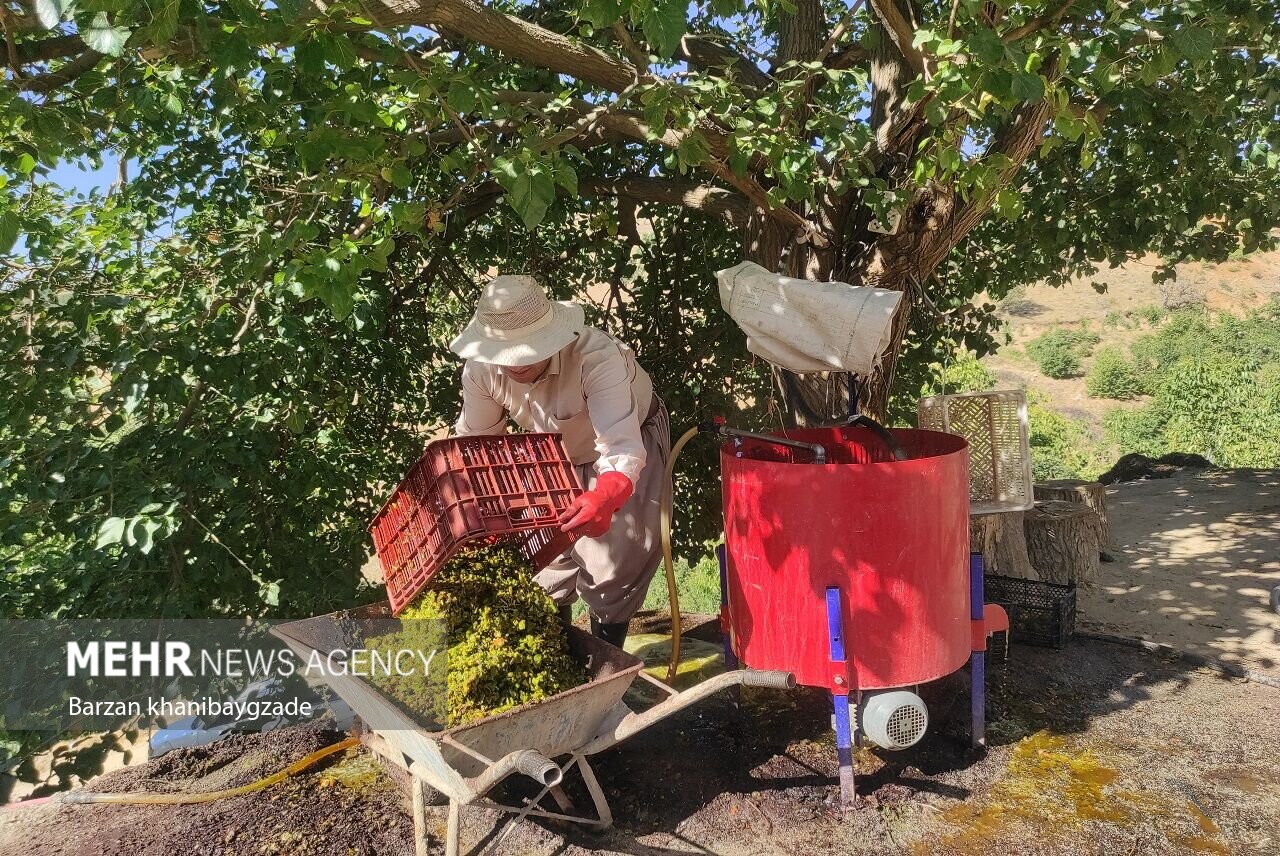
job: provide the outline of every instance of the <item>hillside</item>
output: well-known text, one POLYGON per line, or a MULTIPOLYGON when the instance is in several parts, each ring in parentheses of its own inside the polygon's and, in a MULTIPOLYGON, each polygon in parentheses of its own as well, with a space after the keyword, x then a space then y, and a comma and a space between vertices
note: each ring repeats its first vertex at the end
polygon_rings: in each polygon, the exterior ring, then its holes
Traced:
POLYGON ((1135 262, 1113 270, 1100 272, 1093 280, 1079 279, 1059 288, 1040 284, 1017 290, 998 303, 998 313, 1004 323, 1007 340, 995 354, 983 359, 981 364, 996 376, 998 388, 1021 387, 1043 395, 1044 406, 1082 425, 1091 447, 1087 452, 1095 469, 1105 468, 1117 455, 1131 450, 1118 447, 1103 435, 1102 419, 1109 410, 1138 408, 1146 399, 1143 395, 1130 402, 1089 396, 1084 379, 1102 347, 1118 346, 1125 351, 1138 339, 1159 329, 1178 310, 1200 307, 1213 316, 1224 313, 1241 318, 1280 296, 1280 252, 1261 253, 1220 264, 1189 263, 1179 266, 1177 280, 1156 285, 1151 278, 1155 263, 1135 262), (1079 376, 1059 379, 1046 376, 1027 352, 1028 344, 1056 329, 1099 338, 1091 353, 1085 348, 1079 376), (1101 293, 1092 286, 1106 286, 1101 293))

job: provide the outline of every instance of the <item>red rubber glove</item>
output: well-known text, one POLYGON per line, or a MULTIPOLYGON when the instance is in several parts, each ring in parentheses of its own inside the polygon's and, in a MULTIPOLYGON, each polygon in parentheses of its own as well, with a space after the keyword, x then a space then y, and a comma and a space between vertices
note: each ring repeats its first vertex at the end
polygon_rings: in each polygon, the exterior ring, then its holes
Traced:
POLYGON ((618 471, 606 471, 598 475, 595 488, 578 496, 560 516, 560 530, 587 537, 598 537, 604 535, 610 527, 613 515, 621 509, 635 489, 629 477, 618 471))

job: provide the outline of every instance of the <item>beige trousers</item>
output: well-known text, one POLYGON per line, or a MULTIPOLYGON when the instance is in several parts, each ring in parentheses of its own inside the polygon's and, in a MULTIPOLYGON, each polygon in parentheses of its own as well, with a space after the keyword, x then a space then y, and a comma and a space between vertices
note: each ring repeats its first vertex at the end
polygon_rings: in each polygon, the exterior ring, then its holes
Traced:
MULTIPOLYGON (((597 619, 603 623, 619 623, 629 620, 642 604, 661 557, 659 514, 660 500, 671 443, 668 416, 665 406, 659 403, 655 411, 640 427, 646 453, 646 461, 632 495, 613 519, 610 529, 598 538, 579 537, 572 548, 546 566, 535 578, 558 605, 572 604, 580 596, 597 619)), ((589 490, 595 487, 596 475, 593 463, 578 467, 583 485, 589 490)))

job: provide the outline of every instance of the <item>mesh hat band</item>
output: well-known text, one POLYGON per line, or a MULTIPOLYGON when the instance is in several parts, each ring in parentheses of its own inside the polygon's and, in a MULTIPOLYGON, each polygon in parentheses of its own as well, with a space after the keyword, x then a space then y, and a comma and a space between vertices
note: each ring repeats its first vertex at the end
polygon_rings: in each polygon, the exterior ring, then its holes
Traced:
POLYGON ((525 307, 491 313, 476 312, 476 319, 485 336, 501 341, 518 341, 545 327, 551 322, 553 315, 551 303, 544 297, 539 306, 534 307, 541 315, 534 315, 533 320, 527 320, 532 313, 525 307))

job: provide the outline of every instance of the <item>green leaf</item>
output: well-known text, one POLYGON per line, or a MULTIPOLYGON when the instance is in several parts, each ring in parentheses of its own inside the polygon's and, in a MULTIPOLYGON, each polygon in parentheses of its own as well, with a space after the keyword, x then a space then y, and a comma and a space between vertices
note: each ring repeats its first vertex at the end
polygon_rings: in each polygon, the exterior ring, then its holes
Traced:
POLYGON ((344 281, 338 278, 329 278, 316 281, 313 285, 313 292, 329 309, 338 320, 344 320, 350 315, 354 308, 355 285, 344 281))
POLYGON ((677 152, 683 172, 688 166, 695 166, 706 161, 710 155, 710 151, 707 141, 699 132, 691 132, 682 138, 677 148, 677 152))
POLYGON ((176 34, 178 24, 180 0, 156 0, 151 5, 153 12, 152 22, 148 30, 148 37, 157 44, 167 42, 176 34))
POLYGON ((154 535, 163 525, 162 521, 158 519, 148 517, 141 520, 141 533, 135 533, 135 545, 140 549, 143 554, 147 554, 151 551, 154 541, 154 535))
POLYGON ((660 0, 643 16, 642 29, 650 45, 660 57, 669 57, 675 50, 686 31, 686 17, 687 3, 682 0, 660 0))
POLYGON ((81 36, 87 45, 100 53, 111 56, 121 56, 130 34, 127 29, 115 27, 109 22, 106 12, 99 12, 94 17, 88 27, 81 32, 81 36))
POLYGON ((958 150, 950 146, 943 147, 938 155, 938 161, 940 166, 946 171, 953 172, 959 168, 961 161, 961 156, 958 150))
POLYGON ((1013 74, 1010 89, 1010 95, 1017 100, 1028 102, 1035 102, 1041 100, 1044 95, 1043 83, 1039 75, 1025 72, 1021 72, 1013 74))
POLYGON ((555 197, 555 181, 550 171, 539 163, 523 164, 516 162, 508 162, 509 166, 499 174, 499 181, 507 192, 508 201, 521 218, 527 228, 535 228, 543 219, 547 209, 555 197))
POLYGON ((471 85, 460 83, 454 83, 449 88, 446 94, 446 101, 453 110, 460 114, 470 114, 476 107, 476 91, 471 85))
POLYGON ((564 189, 571 195, 576 196, 578 193, 578 179, 577 174, 571 164, 561 160, 556 163, 555 170, 555 182, 564 189))
POLYGON ((970 52, 984 63, 991 65, 1001 62, 1005 56, 1005 47, 1003 41, 994 31, 978 24, 966 39, 970 52))
POLYGON ((1169 35, 1169 39, 1175 49, 1184 57, 1192 62, 1207 61, 1213 57, 1214 39, 1212 33, 1207 29, 1193 25, 1175 28, 1169 35))
POLYGON ((35 5, 36 18, 47 28, 54 28, 64 19, 70 16, 76 6, 75 0, 36 0, 35 5))
POLYGON ((1008 220, 1016 219, 1021 213, 1023 209, 1023 204, 1020 194, 1011 188, 1003 188, 997 193, 994 205, 994 212, 1003 219, 1008 220))
POLYGON ((307 418, 307 414, 304 408, 295 406, 291 408, 286 416, 285 423, 289 431, 295 435, 301 435, 305 429, 307 418))
POLYGON ((125 535, 126 519, 115 517, 110 517, 101 524, 98 530, 95 548, 100 549, 113 544, 119 543, 125 535))
POLYGON ((398 162, 389 167, 384 167, 379 171, 383 179, 397 188, 402 189, 407 188, 412 182, 412 174, 408 167, 402 162, 398 162))
POLYGON ((621 19, 623 12, 623 5, 621 0, 588 0, 583 5, 580 11, 581 17, 598 29, 609 27, 621 19))
POLYGON ((9 253, 15 245, 20 232, 20 221, 17 213, 11 210, 0 211, 0 255, 9 253))
POLYGON ((16 168, 21 173, 25 175, 30 175, 34 170, 37 164, 36 159, 30 154, 24 152, 17 160, 16 168))

